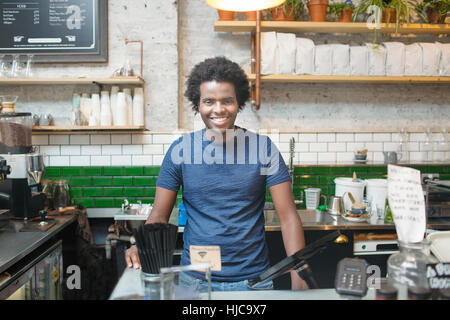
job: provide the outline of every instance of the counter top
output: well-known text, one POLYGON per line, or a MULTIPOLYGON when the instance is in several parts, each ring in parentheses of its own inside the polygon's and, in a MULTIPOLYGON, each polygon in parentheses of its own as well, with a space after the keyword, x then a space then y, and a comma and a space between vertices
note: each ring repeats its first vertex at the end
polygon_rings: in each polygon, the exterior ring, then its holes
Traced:
POLYGON ((10 224, 7 229, 0 231, 0 274, 9 268, 41 245, 64 228, 76 220, 76 216, 67 214, 67 215, 52 217, 52 221, 57 223, 45 232, 40 231, 32 232, 20 232, 19 230, 23 227, 24 223, 23 220, 11 220, 10 224))
MULTIPOLYGON (((284 290, 263 290, 241 291, 219 292, 211 292, 211 299, 214 300, 348 300, 348 297, 341 296, 333 289, 313 289, 311 290, 300 291, 284 290)), ((140 275, 141 270, 138 269, 126 268, 115 287, 109 299, 112 300, 124 300, 128 299, 139 300, 143 300, 143 293, 140 275)), ((361 299, 368 300, 373 300, 375 296, 375 289, 369 289, 366 295, 361 299)), ((201 294, 199 299, 203 300, 207 299, 207 294, 201 294)))

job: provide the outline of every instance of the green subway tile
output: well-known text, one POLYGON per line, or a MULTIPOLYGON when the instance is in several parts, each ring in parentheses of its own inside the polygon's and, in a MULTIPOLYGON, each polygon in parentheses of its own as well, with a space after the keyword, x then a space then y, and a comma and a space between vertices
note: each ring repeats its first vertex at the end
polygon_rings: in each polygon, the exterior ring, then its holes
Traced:
POLYGON ((90 177, 72 177, 71 182, 71 186, 91 186, 92 178, 90 177))
POLYGON ((137 186, 154 186, 155 184, 155 178, 153 177, 134 177, 134 185, 137 186))
POLYGON ((368 172, 368 168, 363 166, 359 166, 361 167, 353 167, 351 168, 351 172, 356 172, 358 174, 367 174, 368 172))
POLYGON ((105 198, 106 197, 114 197, 123 196, 123 188, 121 187, 105 187, 103 190, 105 198))
POLYGON ((94 208, 95 206, 95 204, 94 199, 90 198, 74 198, 73 200, 72 198, 72 203, 77 204, 79 204, 87 208, 94 208))
POLYGON ((95 206, 98 208, 110 208, 115 207, 114 199, 112 198, 96 198, 95 201, 95 206))
POLYGON ((124 196, 129 197, 137 197, 144 196, 145 192, 145 188, 141 187, 142 188, 132 188, 128 187, 124 189, 124 196))
POLYGON ((48 177, 57 177, 61 176, 61 168, 59 167, 46 167, 45 170, 45 176, 48 177))
POLYGON ((123 174, 123 167, 104 167, 103 170, 103 175, 106 176, 122 176, 123 174))
POLYGON ((310 172, 310 167, 294 167, 294 174, 296 175, 309 174, 310 172))
POLYGON ((326 195, 327 195, 329 191, 328 186, 321 186, 319 187, 321 190, 321 194, 326 195))
POLYGON ((82 197, 83 195, 83 190, 82 188, 74 187, 70 187, 70 196, 73 198, 78 197, 82 197))
POLYGON ((369 174, 386 174, 387 172, 387 167, 385 166, 373 166, 368 168, 369 170, 368 169, 369 174))
POLYGON ((133 184, 133 178, 131 177, 114 177, 113 180, 112 185, 115 186, 132 186, 133 184))
POLYGON ((304 176, 300 176, 300 183, 303 184, 318 184, 319 182, 319 176, 303 175, 304 176))
POLYGON ((112 184, 112 177, 92 177, 92 185, 95 186, 111 186, 112 184))
POLYGON ((114 198, 114 207, 118 208, 122 208, 121 207, 124 202, 125 198, 123 197, 121 198, 114 198))
POLYGON ((137 199, 136 197, 136 202, 139 201, 141 201, 141 203, 146 204, 150 204, 154 203, 154 198, 152 197, 138 197, 137 199))
POLYGON ((450 174, 440 174, 440 180, 450 180, 450 174))
POLYGON ((81 176, 82 174, 82 168, 80 167, 66 167, 62 168, 62 175, 67 176, 81 176))
POLYGON ((87 197, 99 197, 103 196, 103 188, 99 188, 90 187, 86 188, 83 188, 83 195, 87 197))
POLYGON ((144 175, 144 169, 145 168, 136 166, 137 167, 125 167, 124 170, 124 175, 127 176, 140 176, 144 175))
POLYGON ((150 187, 149 188, 145 188, 145 196, 147 196, 154 197, 156 192, 156 188, 150 187))
POLYGON ((330 187, 329 185, 329 193, 330 195, 334 195, 335 193, 335 185, 331 185, 330 187))
POLYGON ((445 173, 449 172, 446 170, 449 169, 445 166, 430 166, 428 170, 430 174, 431 173, 445 173))
POLYGON ((83 175, 86 176, 101 176, 102 174, 102 167, 84 167, 83 169, 82 167, 83 175))
POLYGON ((350 170, 349 171, 349 167, 330 167, 330 174, 342 175, 349 174, 350 170))
POLYGON ((150 167, 144 167, 144 174, 147 176, 158 176, 160 171, 160 166, 152 166, 150 167))
POLYGON ((319 179, 319 184, 330 184, 334 183, 334 177, 328 176, 320 176, 319 179))
POLYGON ((310 169, 310 173, 316 175, 325 175, 329 173, 330 169, 329 167, 311 167, 310 169))

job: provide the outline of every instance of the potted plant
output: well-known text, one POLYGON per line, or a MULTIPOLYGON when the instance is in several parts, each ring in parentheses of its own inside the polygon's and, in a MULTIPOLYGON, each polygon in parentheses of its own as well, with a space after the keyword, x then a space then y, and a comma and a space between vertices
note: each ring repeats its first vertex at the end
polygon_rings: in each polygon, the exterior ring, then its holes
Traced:
POLYGON ((409 23, 410 17, 409 6, 407 0, 362 0, 359 5, 355 7, 353 14, 353 21, 355 21, 358 15, 362 14, 367 15, 367 10, 372 6, 378 6, 383 14, 382 22, 389 23, 395 23, 396 25, 395 31, 398 32, 399 23, 404 22, 409 23))
POLYGON ((305 12, 305 8, 303 0, 286 0, 283 4, 270 10, 272 16, 272 20, 277 21, 291 21, 298 20, 302 17, 305 12))
POLYGON ((218 9, 219 20, 226 21, 234 20, 234 11, 230 11, 220 10, 218 9))
POLYGON ((424 22, 428 23, 437 24, 441 24, 445 23, 446 16, 450 10, 450 0, 421 0, 415 5, 414 9, 419 16, 421 17, 424 22))
POLYGON ((351 0, 347 0, 344 2, 333 3, 329 4, 328 11, 331 15, 336 16, 338 21, 341 22, 351 22, 351 19, 354 8, 354 6, 351 0))
POLYGON ((321 22, 326 20, 326 17, 328 5, 328 0, 309 0, 307 3, 308 8, 311 21, 317 22, 321 22))

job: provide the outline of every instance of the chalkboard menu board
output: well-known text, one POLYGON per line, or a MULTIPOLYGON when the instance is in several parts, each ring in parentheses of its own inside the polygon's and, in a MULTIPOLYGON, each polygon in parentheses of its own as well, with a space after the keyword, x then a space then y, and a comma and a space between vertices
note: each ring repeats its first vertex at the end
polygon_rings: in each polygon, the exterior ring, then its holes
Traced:
POLYGON ((108 58, 107 29, 107 0, 0 0, 0 53, 9 55, 18 54, 35 54, 35 60, 39 62, 106 62, 108 58))

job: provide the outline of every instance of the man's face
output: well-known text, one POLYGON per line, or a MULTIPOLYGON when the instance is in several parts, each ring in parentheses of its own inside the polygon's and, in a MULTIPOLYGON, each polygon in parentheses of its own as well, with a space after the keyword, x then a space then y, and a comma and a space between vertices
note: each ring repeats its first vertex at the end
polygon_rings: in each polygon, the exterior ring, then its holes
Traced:
POLYGON ((209 81, 207 82, 203 82, 200 86, 200 94, 199 111, 207 129, 212 129, 221 133, 224 134, 226 129, 234 129, 234 124, 239 108, 236 97, 234 85, 228 82, 223 82, 209 81))

